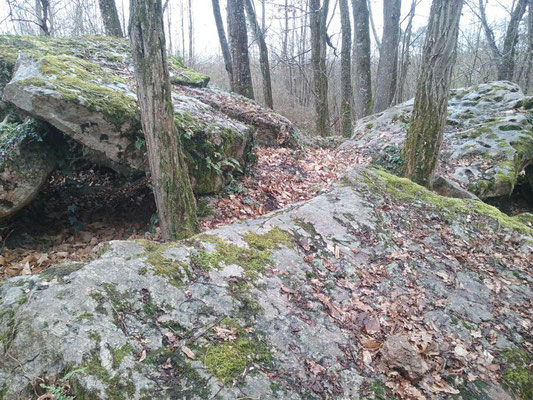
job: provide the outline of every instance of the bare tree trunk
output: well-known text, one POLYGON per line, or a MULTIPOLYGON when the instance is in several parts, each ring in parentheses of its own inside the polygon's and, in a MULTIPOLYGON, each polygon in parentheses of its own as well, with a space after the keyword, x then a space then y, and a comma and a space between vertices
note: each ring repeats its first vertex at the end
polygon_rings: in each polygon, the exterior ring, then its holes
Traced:
POLYGON ((404 90, 406 82, 408 69, 410 64, 410 49, 411 43, 412 25, 416 10, 417 0, 412 0, 411 7, 409 14, 409 18, 407 26, 403 36, 402 48, 400 60, 399 65, 400 70, 398 75, 397 86, 392 105, 393 104, 396 104, 404 101, 404 90))
POLYGON ((350 8, 349 10, 348 0, 340 0, 339 4, 340 9, 342 36, 341 57, 341 131, 344 137, 351 137, 352 133, 352 114, 353 94, 351 70, 351 50, 352 42, 351 35, 350 8))
POLYGON ((130 0, 130 37, 137 84, 137 95, 141 113, 141 121, 146 140, 153 190, 160 220, 162 235, 165 240, 177 239, 193 235, 198 229, 195 198, 192 191, 179 133, 174 122, 174 113, 171 96, 164 32, 161 0, 150 1, 138 0, 130 0))
POLYGON ((37 24, 39 27, 39 35, 50 36, 50 30, 48 26, 49 14, 50 8, 49 4, 49 0, 35 0, 35 12, 37 19, 37 24))
POLYGON ((192 4, 192 0, 188 0, 188 6, 189 28, 189 63, 191 66, 194 62, 194 38, 193 19, 192 4))
POLYGON ((167 17, 168 37, 168 53, 171 54, 175 54, 173 53, 172 34, 172 21, 171 12, 172 8, 168 8, 168 12, 167 10, 168 4, 168 0, 165 1, 163 8, 163 13, 165 13, 166 11, 167 17))
POLYGON ((310 0, 310 19, 311 41, 311 60, 313 71, 315 106, 316 130, 319 136, 329 136, 330 121, 329 116, 328 93, 328 81, 326 63, 326 40, 327 36, 326 27, 326 22, 329 5, 329 0, 324 0, 322 6, 320 0, 310 0))
POLYGON ((529 89, 533 78, 531 75, 533 66, 533 0, 529 0, 528 7, 528 34, 527 38, 528 42, 528 52, 527 67, 525 77, 526 82, 525 86, 524 91, 527 95, 529 93, 529 89))
POLYGON ((115 0, 99 0, 99 5, 102 18, 104 25, 106 35, 111 36, 119 37, 123 37, 123 34, 115 2, 115 0))
POLYGON ((370 56, 371 44, 369 26, 369 11, 367 7, 367 0, 352 0, 354 23, 354 62, 355 84, 355 117, 359 119, 370 114, 372 106, 371 57, 370 56))
POLYGON ((379 54, 381 51, 381 42, 379 36, 378 36, 374 21, 373 15, 371 7, 371 0, 365 0, 366 3, 368 8, 368 13, 371 26, 374 38, 376 42, 378 49, 379 54))
POLYGON ((231 55, 225 32, 222 18, 220 9, 219 0, 212 0, 212 4, 215 21, 217 27, 217 31, 223 57, 226 71, 227 72, 231 90, 235 91, 234 83, 233 79, 232 62, 231 55))
POLYGON ((186 52, 185 29, 185 15, 183 1, 185 0, 180 0, 180 4, 181 26, 181 37, 182 41, 181 52, 181 57, 184 61, 185 59, 186 52))
POLYGON ((516 45, 518 41, 518 29, 522 18, 526 10, 527 6, 528 0, 519 0, 518 3, 512 13, 505 37, 501 60, 498 66, 498 80, 513 80, 515 64, 514 60, 516 51, 516 45))
POLYGON ((383 111, 391 105, 394 95, 396 87, 397 77, 398 51, 400 35, 400 28, 401 0, 388 0, 383 2, 383 9, 384 25, 380 57, 378 66, 375 99, 372 112, 377 113, 383 111))
POLYGON ((248 42, 247 29, 244 8, 244 0, 228 0, 227 6, 228 16, 228 26, 232 63, 232 68, 234 81, 235 91, 240 94, 249 98, 254 99, 254 94, 250 66, 248 48, 248 42))
POLYGON ((265 103, 268 108, 273 109, 273 100, 271 78, 268 50, 265 40, 264 34, 258 23, 255 11, 251 0, 244 0, 246 11, 248 15, 248 19, 252 28, 254 35, 259 47, 260 65, 262 76, 263 92, 265 103))
POLYGON ((406 143, 403 152, 405 160, 405 176, 417 183, 427 187, 431 186, 437 164, 445 124, 447 116, 447 107, 450 88, 452 71, 456 58, 457 41, 463 0, 433 0, 430 13, 430 18, 424 46, 421 71, 418 81, 413 112, 408 130, 406 143))

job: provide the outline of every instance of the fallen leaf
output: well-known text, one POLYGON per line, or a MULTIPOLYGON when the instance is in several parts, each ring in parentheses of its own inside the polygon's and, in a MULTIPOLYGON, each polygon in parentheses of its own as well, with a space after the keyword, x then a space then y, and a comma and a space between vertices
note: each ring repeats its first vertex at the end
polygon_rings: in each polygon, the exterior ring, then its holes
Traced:
POLYGON ((181 351, 189 358, 191 359, 195 359, 195 353, 190 349, 186 346, 185 345, 181 347, 181 351))

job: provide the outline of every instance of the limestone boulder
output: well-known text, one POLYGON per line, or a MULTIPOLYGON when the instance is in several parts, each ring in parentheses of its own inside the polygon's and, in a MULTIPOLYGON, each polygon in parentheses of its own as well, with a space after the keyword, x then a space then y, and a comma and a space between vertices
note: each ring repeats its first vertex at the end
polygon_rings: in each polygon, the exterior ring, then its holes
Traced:
MULTIPOLYGON (((472 87, 452 90, 448 106, 448 118, 439 160, 439 167, 437 174, 449 179, 482 199, 511 195, 519 175, 533 162, 533 116, 522 106, 528 104, 527 99, 516 84, 505 81, 500 81, 477 85, 472 87)), ((380 160, 380 164, 392 169, 402 166, 401 153, 413 107, 413 99, 377 114, 367 117, 359 121, 354 129, 353 138, 341 145, 380 160)))
MULTIPOLYGON (((512 381, 512 362, 501 361, 495 374, 487 375, 494 360, 507 360, 508 354, 522 354, 521 346, 531 339, 531 317, 528 306, 533 295, 530 272, 525 261, 532 256, 533 227, 479 201, 446 198, 383 171, 359 168, 348 172, 341 184, 313 199, 256 219, 210 231, 181 242, 163 244, 144 241, 126 241, 103 244, 92 262, 57 265, 38 275, 8 279, 0 287, 0 396, 7 400, 22 398, 49 393, 40 386, 69 388, 68 396, 103 399, 238 399, 351 399, 364 398, 381 391, 387 399, 408 391, 427 398, 444 399, 460 393, 464 398, 500 399, 487 393, 504 393, 501 385, 517 384, 508 391, 520 390, 520 380, 512 381), (482 268, 461 258, 463 249, 473 250, 482 268), (460 367, 466 379, 456 377, 460 367)), ((527 375, 527 368, 512 360, 527 375)))

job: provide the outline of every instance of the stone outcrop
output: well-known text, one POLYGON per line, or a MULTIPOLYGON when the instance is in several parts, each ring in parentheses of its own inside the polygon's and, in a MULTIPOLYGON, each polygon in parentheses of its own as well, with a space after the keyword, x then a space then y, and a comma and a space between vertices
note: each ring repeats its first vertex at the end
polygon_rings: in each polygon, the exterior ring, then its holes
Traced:
POLYGON ((210 231, 180 243, 114 242, 103 245, 94 261, 58 265, 38 275, 8 279, 0 287, 0 392, 6 400, 33 395, 32 385, 40 396, 47 391, 39 385, 68 388, 76 398, 121 399, 224 399, 247 398, 274 399, 356 399, 381 394, 382 398, 392 398, 395 392, 440 400, 456 394, 473 399, 501 399, 489 393, 504 393, 501 385, 520 391, 513 365, 528 375, 520 360, 527 355, 521 348, 531 342, 531 271, 526 262, 532 255, 533 228, 529 222, 507 216, 479 201, 442 198, 412 183, 379 170, 354 169, 329 192, 264 217, 210 231), (391 342, 398 334, 410 340, 399 347, 419 366, 405 366, 391 342), (473 258, 464 263, 464 252, 472 252, 473 258), (405 380, 396 370, 402 371, 412 382, 405 380))
MULTIPOLYGON (((448 108, 449 113, 442 146, 438 174, 453 181, 482 199, 511 195, 519 175, 526 166, 533 162, 533 121, 531 114, 524 112, 530 103, 518 86, 510 82, 503 81, 477 85, 472 87, 452 90, 448 108)), ((401 166, 401 151, 413 106, 413 100, 391 108, 381 113, 364 118, 357 123, 352 139, 342 145, 382 159, 384 166, 392 168, 401 166)))
MULTIPOLYGON (((0 36, 0 92, 4 101, 28 115, 48 123, 87 148, 91 158, 122 173, 147 172, 145 141, 141 130, 129 44, 125 40, 91 36, 65 39, 37 37, 0 36)), ((207 87, 209 77, 186 68, 178 57, 169 57, 170 80, 173 85, 172 99, 174 104, 176 125, 181 136, 195 192, 200 195, 219 192, 232 176, 242 172, 246 166, 252 142, 298 146, 299 133, 292 123, 278 114, 264 109, 252 101, 238 95, 207 87)))

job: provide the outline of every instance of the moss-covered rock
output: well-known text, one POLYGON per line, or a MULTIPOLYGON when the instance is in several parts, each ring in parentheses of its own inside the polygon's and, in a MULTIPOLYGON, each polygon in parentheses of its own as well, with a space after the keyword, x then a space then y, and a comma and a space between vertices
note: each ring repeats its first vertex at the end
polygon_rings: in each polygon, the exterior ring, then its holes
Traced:
MULTIPOLYGON (((440 167, 439 172, 446 178, 483 199, 508 196, 513 192, 518 177, 527 165, 533 162, 533 119, 516 108, 529 102, 516 84, 504 81, 484 84, 452 90, 448 106, 448 124, 445 130, 439 159, 440 167)), ((413 101, 411 100, 377 115, 366 117, 357 123, 353 140, 344 143, 343 146, 373 157, 375 163, 391 171, 397 169, 399 161, 388 149, 401 149, 406 135, 406 124, 412 111, 413 101)))
POLYGON ((405 386, 381 385, 394 376, 378 351, 363 354, 366 345, 376 348, 392 334, 402 334, 432 351, 423 353, 431 372, 410 391, 433 399, 439 387, 468 399, 505 399, 502 384, 513 395, 529 397, 530 355, 519 349, 528 345, 530 316, 527 307, 533 294, 528 260, 532 253, 533 228, 523 219, 511 218, 479 201, 452 199, 436 195, 422 187, 381 170, 359 168, 348 172, 342 184, 311 200, 264 217, 225 227, 179 242, 163 244, 148 242, 111 242, 100 257, 86 264, 61 265, 39 275, 9 279, 0 286, 0 390, 6 398, 33 396, 26 375, 51 385, 67 381, 65 394, 84 399, 227 399, 392 398, 401 394, 405 386), (486 374, 489 365, 500 365, 500 370, 493 368, 490 379, 486 374), (492 340, 482 339, 485 329, 492 340), (24 371, 18 361, 24 359, 24 371))

